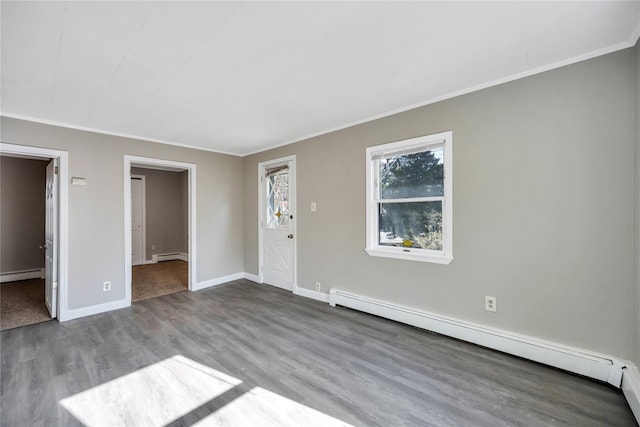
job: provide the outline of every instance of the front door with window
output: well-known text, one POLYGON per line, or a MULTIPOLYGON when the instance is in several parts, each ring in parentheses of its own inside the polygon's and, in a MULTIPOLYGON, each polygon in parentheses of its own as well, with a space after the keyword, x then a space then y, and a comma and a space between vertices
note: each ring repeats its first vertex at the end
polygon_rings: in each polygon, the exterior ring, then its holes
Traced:
POLYGON ((283 164, 265 166, 261 168, 262 216, 261 220, 262 234, 262 261, 263 279, 265 283, 293 291, 295 250, 294 239, 294 216, 292 200, 292 183, 293 176, 290 161, 283 164))

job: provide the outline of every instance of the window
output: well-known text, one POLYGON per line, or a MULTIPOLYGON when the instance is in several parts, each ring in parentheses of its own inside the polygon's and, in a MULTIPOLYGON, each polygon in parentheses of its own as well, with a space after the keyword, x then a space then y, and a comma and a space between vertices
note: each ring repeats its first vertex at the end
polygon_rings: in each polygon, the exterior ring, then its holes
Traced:
POLYGON ((271 229, 288 229, 289 225, 289 167, 285 165, 272 168, 265 171, 266 187, 266 199, 267 203, 266 212, 266 228, 271 229))
POLYGON ((367 243, 366 250, 369 255, 447 264, 453 259, 452 246, 452 131, 445 132, 367 148, 367 243))

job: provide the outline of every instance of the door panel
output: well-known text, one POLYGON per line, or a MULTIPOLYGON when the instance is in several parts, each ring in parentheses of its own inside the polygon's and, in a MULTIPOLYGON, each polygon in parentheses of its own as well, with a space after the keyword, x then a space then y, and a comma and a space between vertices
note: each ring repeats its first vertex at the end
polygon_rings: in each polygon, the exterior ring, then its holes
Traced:
POLYGON ((46 209, 45 213, 46 217, 45 222, 45 304, 52 318, 55 318, 57 314, 57 176, 56 172, 57 166, 57 159, 53 159, 48 164, 46 170, 46 209))
POLYGON ((131 193, 132 201, 131 206, 132 210, 131 214, 132 222, 131 226, 132 234, 132 265, 139 265, 144 263, 144 255, 143 246, 144 244, 142 223, 143 221, 143 205, 144 201, 143 196, 143 181, 139 178, 131 178, 131 193))
POLYGON ((265 233, 265 282, 286 289, 291 290, 292 246, 291 241, 288 237, 286 232, 267 230, 265 233))

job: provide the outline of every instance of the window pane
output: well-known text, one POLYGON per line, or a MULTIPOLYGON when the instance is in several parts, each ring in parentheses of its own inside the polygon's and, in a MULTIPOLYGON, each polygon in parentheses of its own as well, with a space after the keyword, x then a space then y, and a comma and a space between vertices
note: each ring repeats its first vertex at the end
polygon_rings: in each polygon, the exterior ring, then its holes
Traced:
POLYGON ((442 201, 437 201, 425 202, 387 203, 379 203, 379 245, 435 250, 443 250, 442 219, 442 201))
POLYGON ((288 173, 287 171, 266 177, 267 181, 267 205, 266 209, 267 219, 267 228, 275 229, 278 228, 287 228, 289 223, 289 217, 288 202, 289 196, 288 173))
POLYGON ((438 196, 444 196, 444 167, 443 163, 444 153, 444 147, 432 150, 380 159, 379 163, 380 167, 379 173, 380 179, 380 199, 393 199, 438 196))

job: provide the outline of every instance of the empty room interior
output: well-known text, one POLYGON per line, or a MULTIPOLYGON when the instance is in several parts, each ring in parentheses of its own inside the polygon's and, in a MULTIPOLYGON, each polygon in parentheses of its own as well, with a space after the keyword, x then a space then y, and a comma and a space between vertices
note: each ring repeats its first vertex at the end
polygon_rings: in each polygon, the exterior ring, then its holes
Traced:
POLYGON ((640 1, 514 2, 61 2, 1 1, 0 148, 0 426, 185 426, 196 425, 299 426, 547 426, 636 426, 640 414, 640 1))

